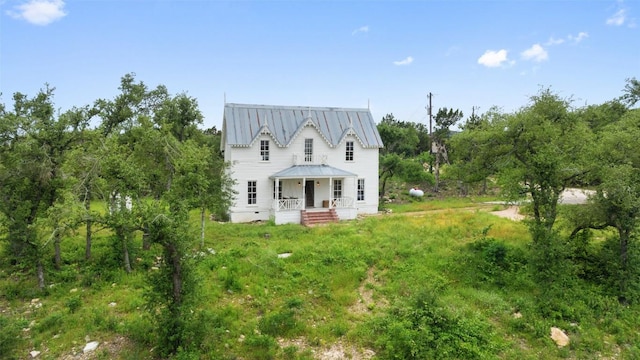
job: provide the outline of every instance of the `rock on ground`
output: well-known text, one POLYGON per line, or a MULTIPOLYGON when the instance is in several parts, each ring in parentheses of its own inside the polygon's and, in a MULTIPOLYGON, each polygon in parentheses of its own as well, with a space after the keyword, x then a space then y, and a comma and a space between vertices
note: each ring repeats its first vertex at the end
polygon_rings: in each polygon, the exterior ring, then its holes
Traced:
POLYGON ((98 347, 99 343, 98 341, 92 341, 88 343, 84 346, 83 353, 86 353, 94 351, 97 347, 98 347))
POLYGON ((563 347, 568 345, 570 341, 569 337, 560 329, 552 326, 551 331, 551 337, 557 345, 559 347, 563 347))

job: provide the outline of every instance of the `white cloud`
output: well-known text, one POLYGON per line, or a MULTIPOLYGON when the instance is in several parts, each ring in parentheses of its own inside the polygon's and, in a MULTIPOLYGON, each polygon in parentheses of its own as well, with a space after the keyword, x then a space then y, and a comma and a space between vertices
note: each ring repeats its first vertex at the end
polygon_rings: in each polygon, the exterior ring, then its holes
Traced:
POLYGON ((539 44, 534 44, 532 47, 522 52, 521 55, 525 60, 531 60, 535 62, 540 62, 544 61, 548 59, 548 54, 546 50, 539 44))
POLYGON ((393 64, 398 66, 407 65, 408 65, 412 63, 414 59, 412 56, 408 56, 408 57, 402 60, 398 61, 394 61, 393 64))
POLYGON ((352 35, 355 35, 359 33, 367 33, 369 30, 369 26, 367 25, 365 26, 361 26, 360 28, 356 29, 352 32, 352 35))
POLYGON ((544 44, 548 46, 555 45, 559 45, 565 42, 565 40, 563 39, 556 39, 552 37, 544 44))
POLYGON ((624 9, 620 9, 613 15, 606 20, 606 24, 609 25, 617 26, 621 26, 625 23, 626 19, 626 10, 624 9))
POLYGON ((508 60, 507 56, 508 54, 507 50, 502 49, 498 51, 491 50, 487 50, 477 61, 478 63, 487 67, 499 67, 503 65, 503 63, 507 62, 508 60))
POLYGON ((579 32, 578 35, 574 36, 572 35, 568 35, 568 39, 571 41, 573 41, 576 43, 578 43, 585 39, 589 36, 588 33, 584 32, 579 32))
POLYGON ((43 26, 47 25, 67 15, 63 8, 65 4, 63 0, 30 0, 30 1, 14 7, 15 11, 7 10, 7 14, 17 19, 23 19, 30 23, 43 26))

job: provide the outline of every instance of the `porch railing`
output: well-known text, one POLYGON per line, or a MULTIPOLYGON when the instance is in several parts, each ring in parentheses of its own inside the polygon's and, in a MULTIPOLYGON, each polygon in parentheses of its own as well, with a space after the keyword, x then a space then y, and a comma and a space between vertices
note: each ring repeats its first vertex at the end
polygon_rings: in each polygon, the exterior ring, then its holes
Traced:
POLYGON ((353 206, 354 202, 353 203, 353 198, 349 197, 343 197, 341 198, 333 198, 332 201, 331 206, 335 208, 349 208, 353 206))
POLYGON ((286 210, 296 210, 303 209, 303 200, 301 199, 277 199, 279 200, 274 200, 277 211, 286 210))

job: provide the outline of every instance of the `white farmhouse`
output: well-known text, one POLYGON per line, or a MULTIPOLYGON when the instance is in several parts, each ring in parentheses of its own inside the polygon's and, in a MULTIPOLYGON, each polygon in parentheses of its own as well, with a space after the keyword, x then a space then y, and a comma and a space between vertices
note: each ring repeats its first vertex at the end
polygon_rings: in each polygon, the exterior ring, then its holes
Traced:
POLYGON ((372 214, 378 211, 378 173, 379 151, 383 144, 369 109, 356 109, 317 107, 225 104, 221 146, 225 161, 230 163, 231 176, 235 181, 236 198, 229 210, 230 220, 234 222, 247 222, 273 219, 276 224, 293 223, 309 224, 316 221, 353 219, 359 214, 372 214))

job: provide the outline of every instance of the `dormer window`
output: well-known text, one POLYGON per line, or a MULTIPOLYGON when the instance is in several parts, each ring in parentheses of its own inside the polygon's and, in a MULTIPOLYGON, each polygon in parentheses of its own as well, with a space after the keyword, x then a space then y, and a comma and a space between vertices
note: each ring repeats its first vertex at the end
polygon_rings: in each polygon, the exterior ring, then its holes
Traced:
POLYGON ((306 140, 305 138, 304 152, 305 158, 305 162, 312 162, 313 160, 313 139, 311 138, 307 138, 306 140))
POLYGON ((261 140, 260 143, 260 150, 261 160, 264 161, 269 161, 269 140, 261 140))
POLYGON ((346 144, 345 160, 348 161, 353 161, 354 159, 354 142, 352 141, 347 141, 346 144))

